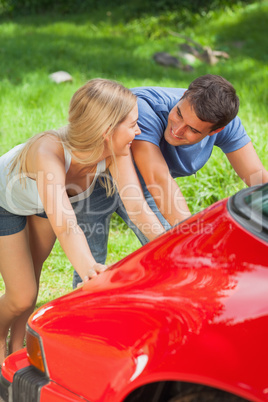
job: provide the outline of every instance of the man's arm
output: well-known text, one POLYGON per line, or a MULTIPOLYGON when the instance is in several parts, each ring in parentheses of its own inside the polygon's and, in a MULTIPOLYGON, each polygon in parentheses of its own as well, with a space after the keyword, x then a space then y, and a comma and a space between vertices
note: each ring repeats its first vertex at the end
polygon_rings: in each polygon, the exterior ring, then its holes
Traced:
POLYGON ((177 184, 170 174, 167 164, 159 148, 155 145, 146 141, 134 140, 131 148, 135 162, 158 208, 167 221, 173 226, 191 215, 186 202, 177 184))
POLYGON ((226 154, 227 158, 238 175, 248 186, 251 186, 268 182, 268 173, 262 164, 251 142, 236 151, 234 151, 226 154))
POLYGON ((133 162, 131 153, 127 156, 121 156, 116 158, 116 164, 111 164, 109 167, 110 172, 114 179, 117 187, 118 192, 130 219, 149 240, 152 240, 156 237, 164 232, 164 228, 145 200, 143 192, 133 162))

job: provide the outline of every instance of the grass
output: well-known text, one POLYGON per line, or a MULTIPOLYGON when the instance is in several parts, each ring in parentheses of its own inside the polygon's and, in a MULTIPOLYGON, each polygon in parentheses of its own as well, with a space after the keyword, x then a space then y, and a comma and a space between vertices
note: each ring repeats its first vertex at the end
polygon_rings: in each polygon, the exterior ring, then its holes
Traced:
MULTIPOLYGON (((90 78, 101 77, 118 80, 128 87, 151 85, 159 86, 186 87, 196 77, 206 73, 219 74, 230 80, 236 88, 241 101, 239 114, 264 165, 268 167, 268 147, 266 137, 268 127, 267 88, 268 80, 266 42, 266 25, 268 10, 268 1, 261 1, 248 6, 236 7, 234 11, 215 12, 197 21, 195 27, 188 27, 181 31, 181 22, 174 11, 158 16, 149 15, 126 21, 116 11, 104 10, 81 15, 65 16, 56 15, 20 17, 12 19, 2 19, 0 27, 0 52, 2 61, 0 67, 0 153, 4 153, 12 147, 26 140, 35 133, 51 128, 56 128, 66 123, 69 102, 73 93, 90 78), (213 66, 196 63, 194 71, 186 73, 176 69, 157 66, 151 58, 156 51, 167 51, 175 56, 183 40, 170 35, 168 31, 176 31, 182 33, 200 43, 215 49, 227 51, 230 55, 230 60, 224 60, 213 66), (59 70, 66 70, 74 77, 72 82, 59 85, 52 83, 48 75, 59 70)), ((226 158, 219 149, 215 149, 210 160, 197 176, 177 179, 193 213, 221 199, 231 195, 244 186, 230 167, 226 158)), ((57 242, 43 269, 38 306, 71 290, 72 286, 72 268, 62 251, 57 242)), ((114 218, 109 240, 108 263, 115 262, 139 247, 139 242, 118 218, 114 218)), ((0 278, 0 292, 4 292, 4 285, 0 278)))

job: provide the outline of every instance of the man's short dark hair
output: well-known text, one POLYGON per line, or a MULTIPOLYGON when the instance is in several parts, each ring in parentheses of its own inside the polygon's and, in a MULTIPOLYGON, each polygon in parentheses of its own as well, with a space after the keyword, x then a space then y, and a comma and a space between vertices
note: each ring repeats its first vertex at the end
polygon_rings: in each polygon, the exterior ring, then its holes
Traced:
POLYGON ((232 120, 234 119, 238 112, 239 106, 239 99, 232 84, 222 77, 217 75, 207 74, 196 79, 190 84, 188 89, 181 99, 187 99, 193 108, 197 117, 203 121, 212 123, 212 131, 216 130, 225 126, 232 120))

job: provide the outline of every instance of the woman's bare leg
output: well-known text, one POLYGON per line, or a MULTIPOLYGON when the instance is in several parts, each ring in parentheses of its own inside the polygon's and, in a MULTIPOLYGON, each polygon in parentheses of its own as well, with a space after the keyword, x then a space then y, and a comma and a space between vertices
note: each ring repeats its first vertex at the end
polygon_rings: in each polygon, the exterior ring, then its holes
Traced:
POLYGON ((32 304, 28 310, 14 321, 11 327, 9 347, 9 354, 21 348, 24 340, 26 323, 30 315, 34 310, 36 304, 36 300, 38 295, 40 275, 44 261, 47 259, 55 242, 55 235, 48 220, 48 219, 35 216, 31 216, 27 218, 27 230, 29 242, 29 246, 31 254, 34 272, 34 275, 36 287, 36 296, 34 299, 32 304))
POLYGON ((9 328, 12 326, 13 322, 31 306, 36 296, 36 284, 31 254, 29 246, 26 228, 24 230, 13 235, 5 236, 0 236, 0 272, 3 278, 5 285, 5 293, 0 299, 0 365, 3 361, 6 353, 6 340, 9 328))

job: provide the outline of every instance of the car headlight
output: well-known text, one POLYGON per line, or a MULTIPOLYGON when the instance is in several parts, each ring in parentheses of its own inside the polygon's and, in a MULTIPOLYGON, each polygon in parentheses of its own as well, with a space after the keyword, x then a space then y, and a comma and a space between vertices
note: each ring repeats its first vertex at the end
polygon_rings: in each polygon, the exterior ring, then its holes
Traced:
POLYGON ((34 331, 32 329, 28 324, 27 326, 26 335, 26 339, 27 355, 29 360, 31 364, 41 371, 45 373, 47 372, 46 367, 43 348, 42 341, 39 335, 34 331))

